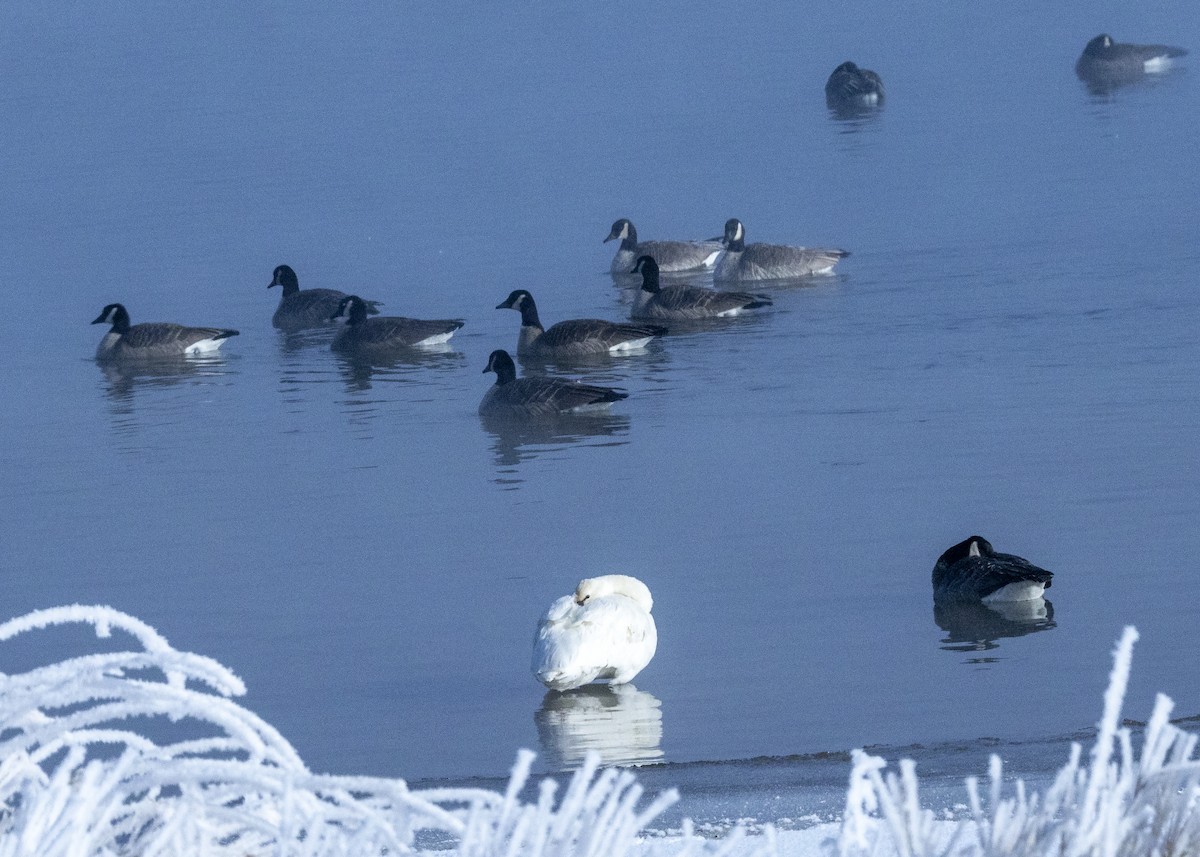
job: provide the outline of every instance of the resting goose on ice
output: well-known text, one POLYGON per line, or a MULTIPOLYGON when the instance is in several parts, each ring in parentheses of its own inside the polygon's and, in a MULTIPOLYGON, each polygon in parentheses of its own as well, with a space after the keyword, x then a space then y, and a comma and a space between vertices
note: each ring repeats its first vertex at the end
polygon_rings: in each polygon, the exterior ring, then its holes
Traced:
POLYGON ((425 320, 391 316, 368 317, 368 304, 356 295, 350 295, 341 299, 331 319, 346 318, 346 324, 337 334, 331 344, 333 350, 351 354, 361 357, 384 356, 415 346, 427 346, 445 343, 464 323, 461 319, 425 320))
POLYGON ((731 218, 726 222, 723 239, 725 251, 716 265, 714 276, 715 281, 749 281, 793 278, 831 272, 839 260, 850 254, 847 250, 832 248, 811 248, 761 243, 745 244, 745 227, 737 218, 731 218))
MULTIPOLYGON (((272 319, 274 327, 287 331, 296 331, 308 328, 325 327, 332 323, 332 316, 338 311, 341 301, 348 296, 339 290, 319 288, 301 290, 294 270, 289 265, 279 265, 274 270, 272 279, 267 288, 282 287, 282 296, 272 319)), ((375 301, 365 301, 368 314, 378 314, 379 310, 375 301)))
POLYGON ((553 359, 631 350, 644 347, 653 337, 663 335, 667 332, 665 327, 644 324, 616 323, 598 319, 577 319, 558 322, 547 329, 542 328, 534 298, 527 290, 514 290, 496 309, 518 309, 522 318, 517 350, 518 356, 553 359))
POLYGON ((102 361, 143 360, 160 360, 214 354, 229 337, 240 335, 237 330, 228 329, 189 327, 172 323, 153 322, 131 325, 129 313, 121 303, 106 305, 92 324, 110 323, 111 329, 101 340, 96 353, 96 359, 102 361))
POLYGON ((657 643, 657 632, 651 612, 653 603, 649 588, 639 580, 627 575, 607 575, 580 581, 574 594, 557 599, 539 622, 534 641, 532 670, 538 680, 553 690, 564 691, 594 682, 621 684, 631 681, 653 658, 657 643))
POLYGON ((662 272, 700 272, 710 269, 723 249, 718 240, 700 241, 648 241, 639 243, 636 228, 628 219, 622 218, 614 222, 609 235, 604 241, 621 240, 611 266, 612 276, 626 277, 638 256, 649 255, 654 257, 662 272))
POLYGON ((747 310, 769 306, 773 303, 767 296, 738 292, 723 291, 686 285, 660 286, 658 265, 651 256, 645 255, 639 257, 632 273, 642 273, 643 283, 636 296, 631 315, 634 319, 643 318, 684 321, 733 316, 747 310))
POLYGON ((1022 601, 1040 598, 1052 582, 1052 573, 1036 566, 1019 556, 996 552, 987 540, 975 535, 947 549, 937 560, 932 573, 934 599, 977 599, 985 602, 1022 601))

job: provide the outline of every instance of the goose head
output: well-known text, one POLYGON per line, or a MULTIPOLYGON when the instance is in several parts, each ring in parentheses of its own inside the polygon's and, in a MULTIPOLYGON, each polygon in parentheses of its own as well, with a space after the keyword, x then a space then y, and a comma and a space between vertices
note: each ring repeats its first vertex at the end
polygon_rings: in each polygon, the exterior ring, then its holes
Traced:
POLYGON ((123 333, 130 329, 130 317, 124 306, 119 303, 113 303, 104 307, 100 314, 91 324, 99 324, 104 323, 111 324, 114 332, 123 333))

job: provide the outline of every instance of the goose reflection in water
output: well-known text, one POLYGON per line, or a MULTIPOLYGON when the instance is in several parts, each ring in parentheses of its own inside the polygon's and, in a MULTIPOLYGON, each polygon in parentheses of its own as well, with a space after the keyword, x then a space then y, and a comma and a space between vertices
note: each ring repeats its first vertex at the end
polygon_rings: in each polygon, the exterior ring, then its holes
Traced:
POLYGON ((663 732, 661 702, 656 697, 629 684, 612 686, 593 684, 565 692, 550 691, 545 695, 541 708, 533 715, 544 757, 551 765, 566 769, 579 767, 589 751, 598 752, 604 765, 642 765, 663 762, 661 744, 663 732))
POLYGON ((107 382, 106 394, 115 404, 131 404, 136 390, 143 389, 165 388, 181 385, 188 382, 203 384, 228 374, 229 368, 222 357, 194 357, 164 360, 129 362, 106 362, 97 364, 107 382))
POLYGON ((977 600, 934 599, 934 621, 947 635, 941 642, 943 650, 969 653, 987 651, 998 648, 998 639, 1017 637, 1052 629, 1056 626, 1052 602, 1040 597, 1032 600, 984 603, 977 600))
POLYGON ((367 359, 338 355, 342 376, 348 392, 372 390, 373 381, 403 381, 416 374, 431 369, 460 368, 467 364, 464 355, 448 343, 408 349, 392 355, 387 359, 367 359))
POLYGON ((592 445, 622 445, 628 442, 630 418, 624 414, 592 413, 588 414, 563 414, 553 419, 532 421, 484 415, 479 416, 481 425, 491 436, 496 468, 502 471, 501 481, 520 481, 515 475, 515 468, 522 463, 547 454, 552 455, 570 446, 585 443, 592 445))

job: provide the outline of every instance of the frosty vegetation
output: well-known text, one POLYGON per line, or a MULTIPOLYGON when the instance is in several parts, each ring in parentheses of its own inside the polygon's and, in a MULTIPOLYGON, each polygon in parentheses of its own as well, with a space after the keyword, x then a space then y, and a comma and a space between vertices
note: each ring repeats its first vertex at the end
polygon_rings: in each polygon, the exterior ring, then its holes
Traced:
MULTIPOLYGON (((679 796, 672 790, 646 801, 634 774, 587 761, 559 798, 554 780, 543 781, 534 804, 518 799, 528 777, 533 754, 521 751, 504 794, 482 789, 410 790, 402 780, 313 774, 277 730, 233 701, 245 688, 231 671, 210 658, 175 650, 152 627, 110 608, 73 606, 38 611, 0 625, 0 643, 56 625, 89 624, 101 638, 119 630, 137 642, 132 650, 90 654, 0 678, 0 856, 87 857, 98 855, 253 857, 260 855, 395 855, 435 851, 472 857, 622 856, 648 849, 639 834, 679 796)), ((940 821, 920 804, 914 765, 902 761, 899 775, 885 772, 884 760, 856 753, 841 831, 823 849, 847 857, 903 857, 1055 855, 1073 857, 1196 854, 1200 849, 1198 813, 1200 763, 1194 757, 1196 739, 1168 723, 1172 703, 1160 695, 1137 755, 1128 730, 1118 726, 1136 632, 1128 628, 1118 647, 1097 741, 1086 762, 1078 745, 1046 795, 1028 794, 1020 783, 1005 796, 999 758, 992 759, 986 803, 975 780, 966 783, 973 817, 961 822, 940 821)), ((740 828, 719 842, 701 839, 686 821, 680 834, 654 840, 652 854, 762 857, 788 850, 785 834, 747 835, 740 828)))

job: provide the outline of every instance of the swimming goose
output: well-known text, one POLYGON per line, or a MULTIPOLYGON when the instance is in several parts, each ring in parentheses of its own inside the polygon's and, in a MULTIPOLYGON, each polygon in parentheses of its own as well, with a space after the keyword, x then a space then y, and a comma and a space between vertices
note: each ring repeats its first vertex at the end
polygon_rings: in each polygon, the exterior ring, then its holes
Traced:
POLYGON ((830 109, 874 107, 882 103, 884 99, 884 88, 880 77, 876 72, 860 68, 853 62, 847 61, 838 66, 831 74, 825 86, 827 104, 830 109))
POLYGON ((479 413, 485 416, 527 418, 545 418, 582 410, 599 410, 627 397, 627 393, 615 389, 584 384, 546 376, 528 376, 518 379, 514 362, 509 354, 502 349, 493 351, 483 372, 495 372, 497 381, 485 394, 478 408, 479 413))
POLYGON ((703 271, 712 267, 722 249, 719 241, 651 241, 639 243, 634 225, 628 219, 622 218, 614 222, 609 235, 604 241, 617 240, 621 242, 612 262, 611 271, 614 276, 623 277, 628 275, 637 257, 643 255, 650 255, 657 261, 661 272, 703 271))
POLYGON ((652 338, 666 333, 666 328, 660 326, 611 322, 597 319, 582 319, 561 321, 546 329, 542 328, 533 296, 527 290, 514 290, 496 309, 518 309, 522 318, 517 350, 519 356, 549 358, 567 358, 586 355, 629 350, 644 347, 652 338))
POLYGON ((627 575, 607 575, 580 581, 574 595, 557 598, 539 622, 534 641, 532 670, 537 679, 553 690, 564 691, 597 681, 618 685, 629 682, 650 662, 656 650, 657 634, 651 611, 653 603, 649 589, 639 580, 627 575))
POLYGON ((92 324, 108 323, 112 326, 102 339, 96 353, 96 359, 103 361, 116 360, 157 360, 214 354, 227 338, 240 334, 237 330, 228 329, 188 327, 172 323, 142 323, 131 326, 129 313, 121 303, 114 303, 106 306, 92 324))
POLYGON ((745 230, 739 219, 733 218, 726 222, 723 240, 726 249, 717 264, 713 278, 718 281, 740 281, 791 278, 831 272, 838 261, 848 255, 848 251, 830 248, 810 248, 760 243, 744 244, 745 230))
MULTIPOLYGON (((273 272, 273 278, 267 288, 281 286, 283 291, 279 304, 272 318, 273 325, 277 328, 292 331, 329 325, 341 302, 347 295, 341 291, 323 288, 300 290, 296 273, 289 265, 278 265, 273 272)), ((375 301, 365 301, 368 314, 378 314, 379 310, 375 301)))
POLYGON ((946 550, 937 560, 932 573, 934 599, 978 599, 984 602, 1023 601, 1042 597, 1044 590, 1051 586, 1052 573, 1036 566, 1018 556, 995 552, 991 544, 980 536, 973 536, 946 550))
POLYGON ((1186 49, 1164 45, 1143 45, 1114 42, 1106 33, 1089 40, 1076 64, 1076 75, 1083 80, 1098 85, 1127 83, 1138 80, 1145 75, 1165 71, 1172 65, 1172 60, 1187 54, 1186 49))
POLYGON ((636 297, 631 314, 633 318, 648 318, 678 320, 685 321, 737 315, 744 310, 770 306, 773 302, 764 295, 724 291, 684 285, 660 287, 658 266, 652 257, 643 254, 637 261, 632 273, 642 273, 643 283, 636 297))
POLYGON ((399 349, 440 344, 450 339, 454 332, 464 325, 463 320, 423 320, 391 316, 368 318, 367 303, 355 295, 349 295, 340 300, 336 310, 329 320, 346 317, 347 321, 331 342, 331 349, 364 357, 389 355, 399 349))

